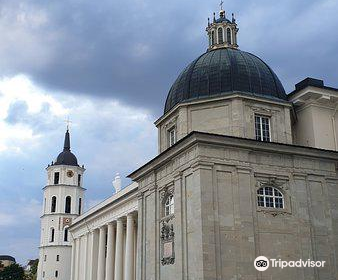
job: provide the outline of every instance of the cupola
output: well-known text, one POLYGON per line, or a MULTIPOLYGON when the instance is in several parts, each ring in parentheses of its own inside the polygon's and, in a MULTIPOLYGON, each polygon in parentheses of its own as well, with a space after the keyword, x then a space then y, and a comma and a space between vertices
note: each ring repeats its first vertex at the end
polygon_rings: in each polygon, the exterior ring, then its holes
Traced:
POLYGON ((237 34, 239 29, 237 27, 236 20, 233 13, 231 20, 227 19, 226 14, 222 7, 223 2, 221 2, 221 9, 219 13, 219 18, 216 18, 216 14, 214 12, 212 23, 208 17, 208 25, 206 29, 208 35, 209 41, 209 46, 208 51, 220 48, 231 48, 236 49, 238 48, 237 41, 237 34))

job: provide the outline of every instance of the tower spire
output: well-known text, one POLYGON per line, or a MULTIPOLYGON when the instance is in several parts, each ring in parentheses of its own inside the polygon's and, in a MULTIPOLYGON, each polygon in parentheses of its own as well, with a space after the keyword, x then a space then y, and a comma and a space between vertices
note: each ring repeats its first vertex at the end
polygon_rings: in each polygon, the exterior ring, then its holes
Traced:
POLYGON ((67 125, 67 129, 65 135, 64 143, 64 147, 63 151, 70 151, 70 138, 69 129, 67 125))

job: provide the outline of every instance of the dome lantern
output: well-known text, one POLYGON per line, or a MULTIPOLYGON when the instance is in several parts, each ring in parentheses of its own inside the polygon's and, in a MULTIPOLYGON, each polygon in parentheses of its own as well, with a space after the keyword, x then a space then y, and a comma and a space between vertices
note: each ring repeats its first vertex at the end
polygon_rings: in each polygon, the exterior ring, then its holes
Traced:
POLYGON ((214 16, 212 24, 208 19, 208 25, 206 31, 208 35, 209 41, 209 46, 208 51, 220 48, 231 48, 238 49, 237 40, 237 36, 238 30, 234 14, 232 14, 232 20, 226 19, 226 12, 222 9, 223 2, 220 3, 221 9, 219 13, 219 17, 217 20, 214 12, 214 16))

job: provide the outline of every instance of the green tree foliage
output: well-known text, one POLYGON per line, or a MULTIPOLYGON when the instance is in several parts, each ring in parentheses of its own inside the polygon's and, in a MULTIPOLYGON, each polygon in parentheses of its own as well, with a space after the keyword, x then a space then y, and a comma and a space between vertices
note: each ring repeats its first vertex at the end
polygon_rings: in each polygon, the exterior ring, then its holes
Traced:
POLYGON ((9 266, 4 268, 1 272, 0 270, 0 280, 26 280, 24 270, 19 264, 13 264, 9 266))
POLYGON ((31 265, 31 268, 28 274, 27 275, 27 280, 36 280, 37 278, 37 269, 39 260, 37 258, 36 261, 35 259, 31 265))

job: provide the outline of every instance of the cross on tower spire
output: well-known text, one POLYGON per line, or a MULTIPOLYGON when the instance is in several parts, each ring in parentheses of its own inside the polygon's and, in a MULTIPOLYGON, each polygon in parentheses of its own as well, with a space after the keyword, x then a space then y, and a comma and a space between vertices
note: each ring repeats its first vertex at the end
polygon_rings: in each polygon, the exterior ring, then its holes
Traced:
POLYGON ((220 9, 223 10, 223 4, 224 4, 223 0, 221 0, 220 3, 220 9))
POLYGON ((65 121, 67 125, 67 131, 69 131, 70 125, 72 122, 71 120, 70 122, 69 115, 65 121))

